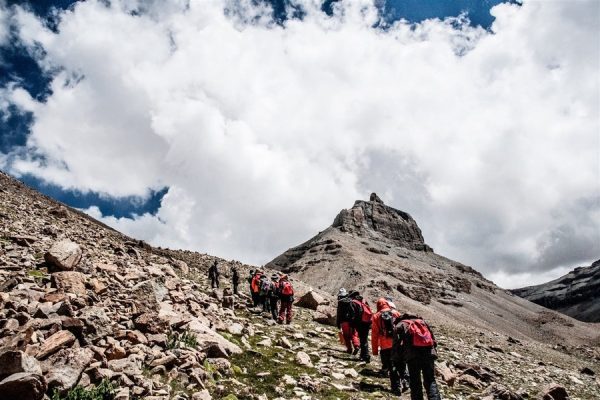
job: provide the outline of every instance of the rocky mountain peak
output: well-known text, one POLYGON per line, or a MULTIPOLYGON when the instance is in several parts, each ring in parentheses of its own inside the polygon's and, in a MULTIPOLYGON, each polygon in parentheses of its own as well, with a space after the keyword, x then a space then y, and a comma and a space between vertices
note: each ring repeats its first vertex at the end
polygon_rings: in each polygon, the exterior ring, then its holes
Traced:
POLYGON ((369 201, 357 200, 351 209, 344 209, 335 217, 332 227, 341 231, 377 241, 388 242, 393 245, 413 250, 433 252, 432 248, 425 243, 421 230, 414 219, 407 213, 386 205, 375 193, 371 193, 369 201))

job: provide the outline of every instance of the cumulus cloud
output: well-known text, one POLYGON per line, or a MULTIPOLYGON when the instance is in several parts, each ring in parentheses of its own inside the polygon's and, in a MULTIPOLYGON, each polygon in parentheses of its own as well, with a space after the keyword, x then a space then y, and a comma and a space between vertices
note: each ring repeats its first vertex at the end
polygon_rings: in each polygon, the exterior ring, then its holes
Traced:
POLYGON ((13 173, 30 173, 67 188, 98 191, 112 196, 147 195, 150 189, 170 188, 156 216, 144 215, 133 220, 102 217, 110 225, 159 245, 188 248, 260 264, 329 225, 338 211, 375 190, 389 204, 411 213, 421 225, 426 239, 439 253, 475 266, 489 276, 529 284, 532 271, 552 271, 600 253, 598 206, 582 207, 600 197, 599 142, 599 4, 595 1, 561 2, 525 2, 522 6, 503 4, 491 9, 496 19, 490 32, 469 26, 463 19, 429 20, 413 25, 400 21, 384 30, 376 28, 377 12, 370 0, 337 2, 333 17, 323 14, 314 0, 302 1, 307 16, 278 25, 271 21, 268 9, 245 2, 164 1, 152 2, 90 0, 62 13, 56 33, 30 13, 16 6, 13 18, 22 42, 37 52, 40 65, 53 72, 52 93, 44 103, 34 101, 19 88, 5 93, 8 100, 36 116, 28 142, 29 156, 20 156, 11 166, 13 173))

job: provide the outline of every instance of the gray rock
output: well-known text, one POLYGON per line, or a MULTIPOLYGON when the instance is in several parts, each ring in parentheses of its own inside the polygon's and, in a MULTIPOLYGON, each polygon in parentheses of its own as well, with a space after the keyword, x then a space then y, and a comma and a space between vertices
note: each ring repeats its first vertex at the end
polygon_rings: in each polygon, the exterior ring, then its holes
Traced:
POLYGON ((25 372, 34 373, 40 375, 42 374, 41 366, 35 358, 28 355, 21 351, 8 350, 0 353, 0 379, 3 379, 10 375, 25 372))
POLYGON ((91 363, 94 357, 94 353, 89 348, 72 348, 70 349, 63 349, 49 358, 44 363, 44 369, 49 372, 45 375, 49 389, 56 389, 62 394, 76 385, 79 381, 83 372, 91 363))
POLYGON ((86 307, 81 313, 79 317, 83 322, 85 326, 84 332, 85 330, 86 339, 93 342, 106 336, 112 333, 112 325, 113 321, 109 318, 105 311, 102 307, 86 307))
POLYGON ((309 355, 303 351, 299 351, 296 355, 295 359, 296 359, 297 364, 309 367, 313 367, 313 365, 309 355))
POLYGON ((11 375, 0 382, 0 400, 15 400, 19 399, 28 400, 38 400, 42 399, 47 388, 46 382, 43 376, 39 374, 28 372, 23 372, 11 375))
POLYGON ((82 257, 82 251, 79 245, 69 240, 62 240, 55 243, 44 256, 46 262, 52 266, 59 270, 66 271, 73 270, 79 263, 82 257))

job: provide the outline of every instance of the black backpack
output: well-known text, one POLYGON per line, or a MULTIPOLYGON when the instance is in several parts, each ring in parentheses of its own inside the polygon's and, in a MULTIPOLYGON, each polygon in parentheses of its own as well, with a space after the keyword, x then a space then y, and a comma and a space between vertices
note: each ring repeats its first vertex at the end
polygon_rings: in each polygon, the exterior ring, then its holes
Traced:
POLYGON ((381 327, 381 331, 384 336, 389 337, 393 337, 394 331, 394 316, 391 310, 387 310, 387 311, 382 312, 380 316, 381 327))
POLYGON ((340 309, 340 315, 343 321, 345 321, 349 322, 354 320, 354 309, 352 305, 352 300, 346 297, 344 298, 339 300, 339 302, 338 306, 340 309))

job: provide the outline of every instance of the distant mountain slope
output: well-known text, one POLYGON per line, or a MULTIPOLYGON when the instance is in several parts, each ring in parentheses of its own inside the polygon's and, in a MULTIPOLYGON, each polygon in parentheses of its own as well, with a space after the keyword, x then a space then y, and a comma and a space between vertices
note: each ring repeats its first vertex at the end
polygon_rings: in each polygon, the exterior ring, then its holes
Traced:
POLYGON ((341 287, 357 289, 366 295, 373 304, 380 295, 391 295, 400 309, 417 312, 438 323, 446 325, 455 325, 544 342, 566 343, 589 343, 598 337, 597 329, 524 300, 498 287, 472 268, 434 253, 432 248, 427 245, 415 220, 408 214, 386 205, 373 193, 369 201, 357 200, 351 209, 341 211, 334 220, 333 224, 306 242, 285 252, 266 265, 284 271, 314 287, 333 294, 341 287))
POLYGON ((557 279, 540 285, 532 286, 511 290, 512 293, 543 306, 560 312, 582 321, 593 322, 600 322, 600 260, 596 260, 591 266, 576 268, 564 276, 557 279))

